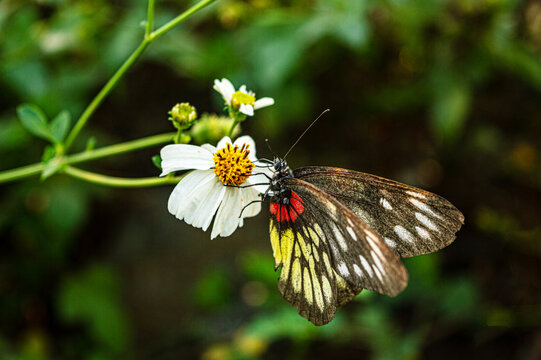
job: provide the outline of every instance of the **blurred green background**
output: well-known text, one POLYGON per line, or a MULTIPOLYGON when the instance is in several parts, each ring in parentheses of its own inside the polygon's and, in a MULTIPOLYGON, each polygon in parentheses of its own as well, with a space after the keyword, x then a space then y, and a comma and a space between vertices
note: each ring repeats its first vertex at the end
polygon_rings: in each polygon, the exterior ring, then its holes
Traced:
MULTIPOLYGON (((266 210, 228 238, 209 239, 209 235, 176 220, 165 208, 172 186, 147 189, 107 189, 58 175, 42 183, 37 178, 0 186, 0 359, 296 359, 358 358, 381 359, 541 359, 541 3, 536 0, 297 0, 219 0, 150 46, 146 53, 98 110, 73 148, 80 151, 91 136, 102 146, 172 130, 167 112, 175 102, 190 101, 201 112, 221 111, 223 104, 212 86, 214 78, 229 77, 237 87, 244 83, 259 95, 275 97, 276 105, 258 112, 242 129, 259 142, 258 156, 272 157, 262 141, 268 137, 276 153, 283 154, 321 110, 331 109, 287 157, 293 168, 305 165, 330 165, 368 172, 421 187, 446 197, 464 213, 467 221, 454 244, 437 253, 404 260, 411 276, 408 288, 394 299, 366 291, 340 311, 328 326, 313 327, 279 295, 269 239, 266 210)), ((16 120, 15 107, 24 101, 40 105, 50 117, 67 108, 75 118, 142 38, 147 3, 142 0, 2 0, 0 8, 0 171, 39 161, 45 144, 32 138, 16 120)), ((160 147, 87 164, 81 167, 116 176, 154 176, 159 173, 150 160, 160 147)), ((189 6, 186 0, 157 1, 156 22, 159 26, 189 6)))

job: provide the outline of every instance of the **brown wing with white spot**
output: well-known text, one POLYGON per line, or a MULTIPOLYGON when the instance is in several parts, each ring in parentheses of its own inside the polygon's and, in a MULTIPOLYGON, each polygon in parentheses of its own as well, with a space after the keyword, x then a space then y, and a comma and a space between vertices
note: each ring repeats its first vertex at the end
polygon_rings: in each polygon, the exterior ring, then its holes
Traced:
POLYGON ((438 195, 397 182, 369 174, 344 169, 328 167, 305 167, 294 170, 294 176, 310 183, 330 194, 352 211, 380 236, 393 251, 403 257, 408 257, 433 252, 445 247, 454 241, 456 233, 464 222, 464 217, 460 211, 449 202, 438 195))
POLYGON ((393 296, 400 292, 406 286, 408 277, 407 272, 396 255, 386 246, 381 238, 376 234, 353 213, 338 201, 309 183, 293 178, 283 178, 283 185, 298 194, 304 203, 304 211, 294 222, 284 221, 280 222, 271 217, 271 240, 277 269, 281 264, 282 270, 279 281, 279 289, 286 300, 296 307, 300 314, 317 325, 325 324, 333 318, 337 307, 348 302, 364 288, 393 296))

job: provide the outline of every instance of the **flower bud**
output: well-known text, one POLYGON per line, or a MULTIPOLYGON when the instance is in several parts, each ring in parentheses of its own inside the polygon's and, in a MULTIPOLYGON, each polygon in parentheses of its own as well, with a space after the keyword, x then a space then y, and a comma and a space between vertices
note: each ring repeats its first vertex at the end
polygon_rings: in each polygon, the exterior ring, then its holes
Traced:
MULTIPOLYGON (((203 114, 198 122, 191 128, 190 133, 195 143, 200 144, 209 143, 213 144, 215 143, 228 134, 233 124, 233 119, 225 116, 218 116, 215 114, 203 114)), ((237 125, 235 128, 231 137, 234 138, 240 134, 240 125, 237 125)))
POLYGON ((193 106, 188 103, 177 103, 171 110, 169 113, 170 116, 169 119, 177 129, 185 129, 192 125, 196 121, 197 117, 197 112, 194 106, 193 106))

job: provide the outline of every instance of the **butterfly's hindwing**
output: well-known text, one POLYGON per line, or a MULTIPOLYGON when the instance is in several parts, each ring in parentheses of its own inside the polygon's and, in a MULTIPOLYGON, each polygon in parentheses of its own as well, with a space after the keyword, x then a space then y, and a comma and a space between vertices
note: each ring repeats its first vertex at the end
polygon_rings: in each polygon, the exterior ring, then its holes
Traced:
POLYGON ((298 310, 301 315, 317 325, 324 325, 333 319, 335 314, 338 292, 335 276, 329 262, 325 262, 327 244, 312 240, 317 237, 315 230, 311 228, 304 228, 283 226, 281 222, 271 218, 270 227, 271 242, 277 268, 282 266, 278 284, 278 287, 284 298, 288 301, 298 310))
POLYGON ((351 211, 331 196, 304 181, 289 177, 280 180, 282 187, 291 190, 291 201, 288 206, 280 205, 281 198, 271 200, 271 241, 276 262, 276 267, 283 266, 279 282, 279 288, 283 296, 295 306, 301 315, 318 325, 326 323, 332 319, 337 307, 349 301, 364 288, 393 296, 402 290, 407 284, 407 272, 397 257, 384 243, 382 239, 351 211), (324 310, 319 306, 318 299, 320 291, 323 296, 324 310), (302 206, 297 205, 298 201, 302 202, 302 206))
POLYGON ((464 221, 463 214, 449 202, 438 195, 390 180, 372 175, 344 169, 328 167, 305 167, 294 170, 294 176, 312 184, 330 194, 352 211, 380 236, 392 250, 401 256, 406 257, 429 253, 441 249, 455 240, 455 234, 460 228, 464 221))

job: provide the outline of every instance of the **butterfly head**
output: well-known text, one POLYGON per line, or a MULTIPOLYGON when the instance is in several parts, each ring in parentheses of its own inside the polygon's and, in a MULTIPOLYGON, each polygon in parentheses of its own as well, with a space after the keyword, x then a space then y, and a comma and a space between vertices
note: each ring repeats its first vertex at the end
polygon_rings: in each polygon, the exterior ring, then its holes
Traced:
POLYGON ((285 177, 293 177, 293 173, 289 167, 286 160, 278 157, 276 157, 273 162, 272 166, 274 171, 273 180, 279 180, 285 177))
POLYGON ((277 157, 276 156, 270 165, 269 163, 269 168, 272 170, 273 174, 270 179, 269 186, 267 190, 263 196, 264 199, 278 195, 283 193, 282 185, 280 183, 283 178, 292 177, 294 176, 291 170, 284 159, 277 157))

